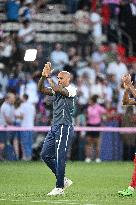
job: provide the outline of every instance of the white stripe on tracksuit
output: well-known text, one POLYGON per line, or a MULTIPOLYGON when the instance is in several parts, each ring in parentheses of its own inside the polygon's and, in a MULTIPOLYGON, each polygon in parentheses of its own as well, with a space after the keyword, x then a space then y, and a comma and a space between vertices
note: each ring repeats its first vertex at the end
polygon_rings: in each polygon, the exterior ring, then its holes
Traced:
POLYGON ((65 152, 67 148, 68 136, 69 138, 69 133, 70 125, 68 128, 68 132, 66 141, 65 152))
MULTIPOLYGON (((62 137, 63 129, 63 124, 61 127, 61 131, 59 140, 57 150, 57 165, 58 163, 58 154, 59 150, 62 137)), ((70 125, 68 128, 68 133, 66 139, 66 143, 65 150, 66 152, 68 141, 69 135, 70 125)))
POLYGON ((61 127, 61 131, 60 138, 58 143, 57 152, 57 166, 58 164, 58 154, 61 141, 63 130, 63 124, 61 127))

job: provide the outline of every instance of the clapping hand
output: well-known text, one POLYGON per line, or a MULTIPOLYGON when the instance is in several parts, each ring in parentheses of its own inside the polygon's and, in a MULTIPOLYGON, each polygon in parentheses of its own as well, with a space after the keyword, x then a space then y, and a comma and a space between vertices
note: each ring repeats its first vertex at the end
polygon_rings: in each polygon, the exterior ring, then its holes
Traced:
POLYGON ((122 79, 122 83, 123 83, 125 89, 129 89, 130 85, 131 86, 133 82, 131 80, 131 75, 129 74, 125 74, 127 75, 123 75, 122 79))
POLYGON ((49 62, 47 62, 47 65, 46 63, 42 72, 42 76, 47 77, 45 78, 49 77, 52 71, 51 63, 49 62))

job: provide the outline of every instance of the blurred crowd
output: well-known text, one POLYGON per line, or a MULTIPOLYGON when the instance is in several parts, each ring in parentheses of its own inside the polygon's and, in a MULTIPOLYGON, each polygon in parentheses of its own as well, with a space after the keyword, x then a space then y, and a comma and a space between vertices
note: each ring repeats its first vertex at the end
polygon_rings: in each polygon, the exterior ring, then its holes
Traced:
MULTIPOLYGON (((17 40, 21 47, 25 45, 35 41, 35 32, 32 23, 34 20, 36 15, 40 13, 48 14, 48 13, 53 15, 56 3, 61 3, 65 5, 65 9, 59 11, 63 14, 71 14, 73 17, 73 22, 75 26, 75 30, 77 35, 77 38, 80 49, 84 50, 80 44, 81 41, 85 48, 90 39, 97 45, 101 44, 103 42, 114 42, 118 43, 120 40, 125 46, 128 53, 128 48, 132 41, 131 56, 136 52, 136 42, 135 38, 136 34, 135 24, 136 20, 136 0, 58 0, 54 1, 50 0, 7 0, 5 6, 6 17, 8 22, 20 22, 20 28, 17 34, 17 40)), ((2 29, 0 34, 2 37, 2 29)), ((59 10, 56 10, 57 13, 59 10)))
MULTIPOLYGON (((82 1, 74 0, 65 1, 67 12, 73 14, 73 22, 76 26, 77 38, 77 42, 72 44, 65 45, 56 42, 52 47, 51 51, 47 57, 47 45, 35 42, 35 31, 31 24, 33 17, 38 12, 42 12, 44 9, 49 10, 48 1, 40 0, 35 1, 31 0, 8 0, 6 4, 7 21, 20 21, 21 26, 18 32, 13 32, 6 36, 1 31, 0 52, 0 125, 4 126, 11 125, 25 127, 42 126, 50 125, 52 117, 52 98, 48 96, 44 96, 38 92, 37 85, 42 70, 46 61, 50 61, 54 70, 51 76, 57 84, 57 78, 56 76, 59 71, 65 70, 70 72, 72 76, 72 84, 77 87, 78 95, 77 106, 74 113, 75 120, 74 124, 78 126, 100 126, 115 121, 117 122, 117 126, 121 126, 122 120, 126 110, 122 105, 122 98, 124 91, 121 81, 122 75, 129 72, 132 76, 134 83, 136 76, 136 59, 132 58, 130 62, 127 57, 127 48, 114 41, 110 32, 115 31, 115 24, 119 24, 127 28, 128 23, 124 15, 120 18, 127 6, 131 4, 132 13, 136 18, 136 4, 135 0, 128 1, 114 0, 92 1, 86 0, 82 1), (24 53, 27 48, 37 48, 37 59, 33 62, 24 62, 24 53), (90 35, 93 40, 90 44, 90 35)), ((15 152, 15 159, 32 160, 32 146, 36 146, 34 143, 40 144, 40 139, 37 143, 37 138, 33 141, 32 132, 24 132, 8 133, 6 137, 4 132, 0 132, 0 161, 4 158, 3 152, 5 145, 12 142, 15 152)), ((99 144, 100 144, 98 132, 92 134, 88 132, 81 132, 79 135, 81 144, 86 135, 87 146, 85 145, 84 157, 87 162, 91 161, 89 147, 94 145, 96 148, 96 161, 100 162, 99 144)), ((132 21, 133 33, 135 32, 132 21)), ((46 81, 44 85, 48 85, 46 81)))

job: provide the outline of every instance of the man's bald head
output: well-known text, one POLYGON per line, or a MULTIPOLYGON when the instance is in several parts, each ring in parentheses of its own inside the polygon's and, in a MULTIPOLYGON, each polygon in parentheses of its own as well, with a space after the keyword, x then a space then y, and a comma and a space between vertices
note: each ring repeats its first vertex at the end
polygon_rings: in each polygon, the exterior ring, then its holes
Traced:
POLYGON ((69 72, 65 71, 62 71, 59 73, 68 78, 71 78, 71 74, 69 72))
POLYGON ((58 84, 61 85, 68 86, 70 83, 71 78, 71 74, 69 72, 65 71, 61 71, 58 75, 58 84))

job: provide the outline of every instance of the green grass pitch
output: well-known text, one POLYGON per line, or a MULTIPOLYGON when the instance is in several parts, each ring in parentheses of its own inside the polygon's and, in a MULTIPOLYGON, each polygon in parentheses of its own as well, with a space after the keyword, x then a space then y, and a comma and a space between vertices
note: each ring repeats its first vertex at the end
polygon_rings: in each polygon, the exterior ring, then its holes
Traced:
POLYGON ((65 191, 65 196, 50 197, 45 195, 54 188, 55 182, 55 178, 45 164, 41 162, 0 162, 0 205, 45 205, 60 204, 95 205, 136 205, 136 193, 131 197, 124 198, 117 195, 117 191, 123 188, 126 188, 130 180, 133 169, 133 162, 107 162, 99 164, 94 163, 86 164, 83 162, 68 162, 66 171, 66 175, 73 180, 73 184, 70 188, 65 191))

